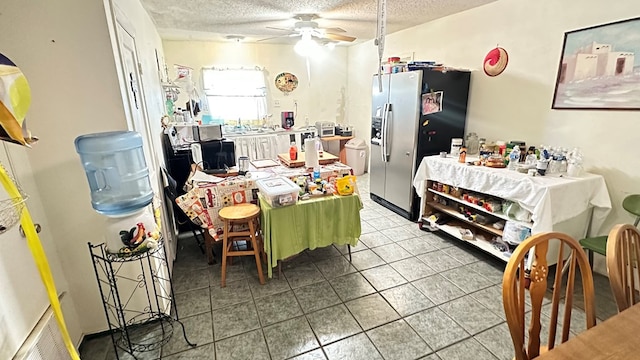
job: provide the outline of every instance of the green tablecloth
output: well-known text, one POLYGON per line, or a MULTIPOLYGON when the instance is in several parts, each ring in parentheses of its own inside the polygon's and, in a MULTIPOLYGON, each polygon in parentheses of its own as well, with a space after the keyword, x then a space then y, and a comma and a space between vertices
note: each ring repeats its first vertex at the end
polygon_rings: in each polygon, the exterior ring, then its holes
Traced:
POLYGON ((277 265, 277 260, 282 260, 299 253, 306 249, 313 249, 328 246, 332 244, 355 246, 361 234, 360 211, 362 204, 359 196, 354 194, 347 196, 329 196, 307 200, 301 200, 295 205, 273 208, 267 203, 263 197, 259 195, 259 202, 261 210, 261 224, 266 252, 268 259, 268 276, 272 278, 272 269, 277 265))

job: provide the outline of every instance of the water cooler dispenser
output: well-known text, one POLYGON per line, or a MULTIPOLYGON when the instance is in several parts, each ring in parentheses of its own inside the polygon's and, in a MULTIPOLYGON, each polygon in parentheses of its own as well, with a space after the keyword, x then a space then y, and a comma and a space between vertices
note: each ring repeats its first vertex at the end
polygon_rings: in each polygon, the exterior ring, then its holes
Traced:
POLYGON ((149 174, 142 147, 142 138, 139 133, 131 131, 117 131, 82 135, 75 139, 76 150, 80 156, 90 188, 92 206, 97 212, 106 216, 106 243, 108 251, 112 253, 133 253, 157 246, 157 241, 160 235, 150 207, 154 195, 150 183, 149 174))
POLYGON ((99 213, 105 216, 105 242, 97 245, 88 244, 97 281, 116 357, 120 359, 118 353, 123 351, 138 359, 138 354, 156 350, 167 344, 180 325, 185 342, 191 346, 196 346, 187 339, 183 323, 179 320, 171 278, 168 259, 156 221, 151 209, 154 196, 143 151, 141 134, 131 131, 117 131, 82 135, 75 139, 76 150, 80 156, 90 188, 92 206, 99 213))

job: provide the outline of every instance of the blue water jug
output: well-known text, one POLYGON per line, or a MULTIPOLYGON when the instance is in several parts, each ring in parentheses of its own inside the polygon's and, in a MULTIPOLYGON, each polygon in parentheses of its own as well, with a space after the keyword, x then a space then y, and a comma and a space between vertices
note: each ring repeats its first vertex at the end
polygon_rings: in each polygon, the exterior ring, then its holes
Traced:
POLYGON ((133 131, 115 131, 82 135, 75 139, 76 150, 80 156, 90 186, 92 206, 98 212, 105 215, 119 215, 133 212, 151 203, 153 196, 149 178, 149 173, 144 156, 141 135, 133 131))

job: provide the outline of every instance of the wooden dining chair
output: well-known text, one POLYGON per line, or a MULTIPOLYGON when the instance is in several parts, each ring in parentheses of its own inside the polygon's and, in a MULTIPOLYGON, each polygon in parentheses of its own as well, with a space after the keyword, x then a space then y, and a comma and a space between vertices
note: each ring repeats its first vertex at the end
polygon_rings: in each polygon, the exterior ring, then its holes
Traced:
POLYGON ((607 269, 612 290, 619 312, 623 311, 636 303, 640 301, 636 288, 640 286, 636 279, 640 279, 640 270, 638 266, 638 259, 640 259, 640 232, 637 227, 629 224, 618 224, 610 231, 607 242, 607 252, 606 259, 607 269))
POLYGON ((507 264, 503 278, 503 304, 508 325, 515 350, 515 360, 527 360, 535 358, 541 353, 554 348, 557 330, 560 304, 564 300, 560 343, 568 341, 573 303, 574 287, 578 267, 582 282, 587 330, 596 324, 593 279, 587 258, 579 243, 568 235, 557 232, 548 232, 534 235, 523 241, 514 251, 507 264), (549 266, 547 262, 547 254, 550 244, 556 241, 560 242, 552 293, 547 345, 542 347, 540 337, 542 326, 541 310, 544 298, 548 288, 547 280, 549 273, 549 266), (531 308, 527 345, 525 343, 525 299, 528 292, 531 308), (569 262, 566 282, 564 299, 561 299, 563 277, 562 268, 565 262, 569 262), (529 262, 528 256, 534 256, 529 262), (525 267, 530 262, 530 268, 525 267), (564 255, 569 251, 568 257, 564 255))

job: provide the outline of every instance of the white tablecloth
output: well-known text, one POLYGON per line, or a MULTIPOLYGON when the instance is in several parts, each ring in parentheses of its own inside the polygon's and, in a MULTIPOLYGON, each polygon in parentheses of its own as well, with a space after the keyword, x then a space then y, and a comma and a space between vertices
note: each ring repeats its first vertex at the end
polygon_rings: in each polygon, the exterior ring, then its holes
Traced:
POLYGON ((602 235, 598 232, 611 208, 610 199, 603 176, 587 173, 578 178, 572 178, 565 175, 538 176, 534 177, 511 170, 491 168, 482 166, 473 166, 462 163, 451 157, 443 158, 436 155, 423 158, 414 178, 413 183, 418 195, 422 196, 426 189, 426 180, 431 180, 470 190, 495 196, 517 202, 522 207, 532 213, 533 226, 532 233, 548 232, 554 229, 554 225, 573 218, 583 213, 591 207, 593 208, 590 235, 602 235))

